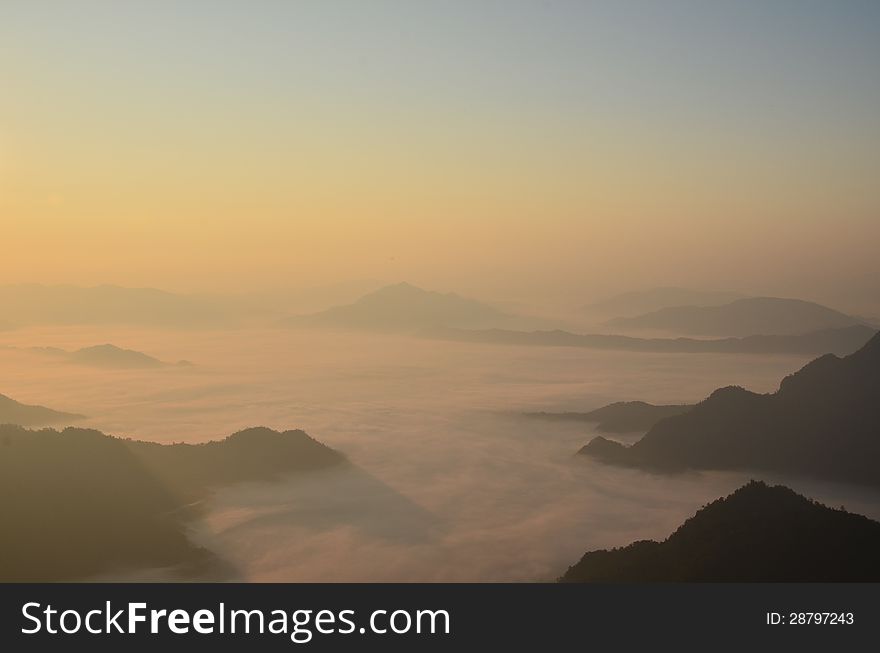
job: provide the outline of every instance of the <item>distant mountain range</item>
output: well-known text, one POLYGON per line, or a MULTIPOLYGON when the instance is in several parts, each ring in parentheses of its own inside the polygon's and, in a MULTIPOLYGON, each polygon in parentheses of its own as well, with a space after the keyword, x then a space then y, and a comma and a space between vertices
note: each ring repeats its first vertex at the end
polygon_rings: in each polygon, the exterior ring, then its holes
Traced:
POLYGON ((857 352, 843 358, 829 354, 816 359, 782 381, 778 390, 771 394, 756 394, 739 387, 721 388, 683 414, 660 420, 637 442, 628 448, 598 435, 580 452, 609 463, 653 469, 757 469, 796 473, 828 479, 875 485, 880 483, 880 334, 877 334, 857 352))
POLYGON ((62 285, 21 284, 0 286, 0 303, 4 308, 4 317, 11 323, 24 326, 39 324, 117 324, 174 327, 189 327, 222 324, 229 318, 229 310, 206 296, 181 295, 150 288, 130 288, 108 285, 92 287, 82 287, 62 285))
POLYGON ((204 497, 209 487, 246 480, 269 480, 286 473, 324 468, 342 463, 346 458, 300 431, 278 432, 263 428, 246 429, 221 441, 199 444, 160 444, 120 439, 93 430, 75 429, 30 431, 15 425, 0 426, 0 521, 4 526, 0 543, 0 581, 51 581, 81 579, 100 573, 148 567, 174 567, 183 575, 203 572, 218 565, 209 552, 191 545, 185 534, 187 519, 193 515, 193 503, 204 497))
POLYGON ((68 423, 79 420, 84 419, 84 415, 53 410, 39 405, 29 405, 18 402, 5 395, 0 394, 0 424, 13 424, 23 426, 42 426, 63 423, 68 423))
POLYGON ((712 306, 725 304, 744 297, 741 293, 726 291, 700 290, 677 287, 661 287, 646 290, 625 292, 585 306, 583 310, 591 314, 620 317, 624 315, 628 317, 659 310, 663 308, 679 306, 712 306))
POLYGON ((716 500, 699 511, 663 542, 643 540, 622 548, 588 552, 561 577, 563 582, 880 582, 880 524, 863 516, 829 508, 802 496, 783 486, 770 486, 753 480, 727 497, 716 500))
POLYGON ((620 335, 600 334, 577 334, 561 330, 545 331, 519 331, 500 329, 433 329, 421 331, 422 336, 437 339, 505 345, 582 347, 598 349, 666 353, 790 354, 807 355, 830 352, 839 355, 846 355, 859 349, 876 333, 875 329, 862 325, 823 330, 800 335, 761 335, 715 339, 675 338, 640 338, 620 335))
POLYGON ((381 286, 379 281, 353 281, 316 287, 282 290, 263 290, 234 294, 179 294, 151 288, 136 288, 108 285, 89 287, 32 284, 0 285, 0 303, 4 310, 0 330, 36 325, 91 325, 98 324, 177 328, 213 328, 255 323, 272 324, 293 310, 312 310, 350 299, 381 286))
POLYGON ((640 401, 630 401, 613 403, 589 412, 536 412, 526 413, 527 417, 553 421, 571 421, 597 423, 596 430, 613 433, 645 432, 662 419, 684 413, 691 409, 693 405, 655 405, 640 401))
POLYGON ((364 296, 353 303, 334 307, 314 314, 291 317, 284 321, 289 326, 316 326, 337 328, 411 332, 431 328, 453 327, 460 328, 480 328, 512 322, 515 318, 488 305, 453 293, 442 293, 424 290, 406 282, 384 287, 364 296))
POLYGON ((103 344, 70 351, 54 347, 32 347, 29 351, 61 358, 70 362, 98 367, 131 369, 136 368, 158 368, 172 365, 185 366, 192 365, 189 361, 182 360, 175 363, 167 363, 139 351, 121 348, 111 344, 103 344))
POLYGON ((661 331, 683 335, 718 336, 785 335, 799 335, 813 332, 862 325, 861 320, 824 306, 804 300, 767 297, 744 298, 718 306, 682 306, 663 308, 656 311, 633 317, 620 317, 610 320, 605 324, 616 329, 661 331))

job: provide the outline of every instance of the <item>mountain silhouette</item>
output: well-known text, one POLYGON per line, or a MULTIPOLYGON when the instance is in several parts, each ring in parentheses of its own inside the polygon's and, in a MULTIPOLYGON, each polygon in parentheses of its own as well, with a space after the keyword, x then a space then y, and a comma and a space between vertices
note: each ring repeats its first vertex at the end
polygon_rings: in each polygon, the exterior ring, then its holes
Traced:
POLYGON ((638 442, 628 447, 598 436, 582 449, 582 453, 609 463, 657 469, 759 469, 798 473, 822 478, 875 485, 880 484, 880 381, 880 333, 856 352, 843 358, 829 354, 816 359, 783 380, 775 394, 757 394, 739 387, 720 388, 685 413, 658 421, 638 442))
POLYGON ((310 311, 349 301, 384 284, 378 281, 364 280, 329 284, 313 287, 273 289, 256 289, 245 292, 215 294, 211 293, 179 294, 152 288, 137 288, 108 285, 85 287, 66 285, 19 284, 0 285, 0 303, 4 308, 4 314, 0 321, 0 330, 39 325, 133 325, 149 327, 194 328, 221 328, 248 325, 273 325, 292 311, 310 311))
POLYGON ((453 293, 443 293, 427 291, 407 283, 400 283, 384 287, 364 296, 352 304, 338 306, 313 314, 289 318, 285 323, 291 326, 325 326, 341 328, 398 331, 413 331, 427 328, 444 327, 476 328, 494 325, 505 321, 510 317, 495 308, 474 300, 465 298, 453 293))
POLYGON ((692 405, 655 405, 640 401, 614 402, 613 403, 589 412, 563 412, 559 413, 545 412, 538 412, 526 413, 526 416, 538 419, 561 421, 596 422, 596 430, 614 433, 645 432, 652 427, 659 421, 664 418, 684 413, 691 409, 692 405))
POLYGON ((83 348, 70 353, 70 360, 74 362, 105 367, 135 368, 140 367, 160 367, 166 365, 162 361, 138 351, 120 348, 111 344, 104 344, 83 348))
POLYGON ((84 419, 84 415, 53 410, 42 406, 22 404, 5 395, 0 394, 0 424, 13 424, 23 426, 41 426, 74 421, 84 419))
POLYGON ((144 567, 176 567, 182 574, 195 573, 216 563, 208 551, 193 546, 185 537, 186 520, 193 515, 193 503, 203 498, 210 487, 241 481, 272 479, 284 473, 319 469, 342 463, 345 457, 299 431, 276 432, 265 428, 246 429, 223 440, 201 444, 160 444, 115 438, 94 430, 67 428, 60 432, 49 429, 31 431, 18 426, 0 425, 0 521, 4 529, 0 544, 0 581, 49 581, 78 579, 97 574, 144 567))
POLYGON ((158 368, 172 365, 187 366, 192 364, 188 361, 179 361, 175 363, 167 363, 151 356, 135 350, 121 348, 111 344, 102 344, 69 351, 54 347, 31 347, 31 351, 65 359, 70 362, 97 367, 112 368, 158 368))
POLYGON ((0 286, 0 303, 4 308, 4 317, 14 324, 24 326, 46 324, 72 325, 83 324, 107 324, 186 327, 200 327, 227 324, 231 317, 231 310, 213 297, 175 294, 151 288, 131 288, 109 285, 82 287, 65 285, 17 284, 0 286))
POLYGON ((752 481, 728 496, 717 500, 701 509, 664 541, 641 540, 622 548, 588 552, 559 579, 563 582, 880 582, 880 523, 841 509, 833 509, 808 499, 783 486, 770 486, 758 481, 752 481))
POLYGON ((726 291, 700 290, 677 287, 659 287, 646 290, 625 292, 585 306, 583 310, 589 313, 611 316, 633 316, 658 310, 663 308, 681 306, 713 306, 725 304, 744 297, 741 293, 726 291))
POLYGON ((642 338, 620 335, 598 334, 577 334, 561 330, 545 331, 518 331, 502 329, 433 329, 420 332, 422 336, 437 339, 507 345, 580 347, 608 350, 672 353, 787 354, 810 355, 830 352, 839 355, 847 355, 861 348, 877 331, 873 328, 862 325, 823 330, 800 335, 760 335, 714 339, 676 338, 642 338))
POLYGON ((254 427, 237 432, 220 441, 213 441, 197 444, 178 443, 172 445, 130 440, 124 441, 141 463, 165 486, 181 496, 197 496, 207 486, 250 480, 269 480, 290 472, 318 469, 340 463, 345 459, 341 454, 317 441, 301 430, 276 431, 263 427, 254 427))
POLYGON ((740 299, 720 306, 686 306, 670 307, 633 317, 618 317, 605 323, 609 326, 620 329, 661 331, 684 335, 722 336, 779 335, 797 335, 816 331, 854 326, 860 324, 860 320, 827 307, 803 300, 766 297, 740 299))

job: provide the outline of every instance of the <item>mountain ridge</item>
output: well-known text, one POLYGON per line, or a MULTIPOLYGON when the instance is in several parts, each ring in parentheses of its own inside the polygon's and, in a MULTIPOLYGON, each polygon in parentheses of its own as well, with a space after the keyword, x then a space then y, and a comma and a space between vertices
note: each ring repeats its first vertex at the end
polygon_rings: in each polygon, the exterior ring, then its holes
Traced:
POLYGON ((623 292, 592 303, 583 307, 583 311, 618 317, 629 317, 658 310, 664 308, 678 306, 711 306, 724 304, 746 297, 742 293, 730 291, 704 290, 674 286, 663 286, 649 289, 623 292))
POLYGON ((193 364, 188 361, 181 360, 174 363, 166 362, 137 350, 123 348, 109 343, 90 346, 70 351, 56 347, 30 347, 28 351, 61 358, 69 362, 97 367, 112 368, 156 368, 176 366, 189 366, 193 364))
POLYGON ((873 485, 880 485, 880 469, 876 464, 880 454, 880 334, 877 334, 857 352, 841 358, 830 354, 819 357, 783 379, 775 393, 757 394, 735 385, 717 389, 686 413, 660 420, 638 441, 628 447, 598 436, 579 451, 607 463, 653 469, 760 469, 804 474, 821 478, 873 485))
POLYGON ((218 568, 219 562, 210 552, 191 543, 186 536, 186 523, 198 509, 197 503, 212 487, 245 481, 273 480, 283 474, 323 469, 346 462, 343 455, 298 430, 279 432, 261 427, 237 432, 222 440, 198 444, 160 444, 110 436, 93 429, 74 428, 30 430, 11 425, 1 425, 0 432, 0 520, 4 525, 4 537, 0 539, 0 581, 53 581, 78 579, 127 568, 159 567, 172 568, 185 577, 218 568))
POLYGON ((824 506, 780 485, 772 486, 753 480, 735 491, 704 506, 663 541, 641 540, 621 548, 588 552, 560 578, 560 582, 875 582, 880 580, 880 560, 874 553, 880 546, 880 523, 863 516, 824 506))
POLYGON ((402 282, 381 288, 365 295, 352 303, 331 307, 320 312, 288 318, 283 323, 289 326, 324 326, 372 330, 411 331, 432 327, 489 325, 509 320, 510 316, 487 304, 452 293, 443 293, 422 289, 406 282, 402 282))
POLYGON ((0 424, 13 424, 26 427, 31 426, 44 426, 67 421, 74 421, 85 419, 85 415, 54 410, 43 406, 26 404, 19 402, 3 394, 0 394, 0 424))
POLYGON ((771 297, 748 297, 717 306, 686 306, 668 307, 632 317, 618 317, 605 322, 608 326, 630 330, 653 330, 693 336, 742 337, 757 335, 798 335, 823 330, 856 326, 863 323, 858 319, 817 303, 798 299, 771 297))
POLYGON ((642 338, 625 335, 603 334, 578 334, 562 330, 517 331, 506 329, 432 329, 419 332, 422 337, 445 340, 503 345, 579 347, 612 350, 660 353, 678 353, 783 354, 812 355, 829 352, 841 355, 850 354, 862 347, 877 331, 865 325, 856 325, 848 327, 823 330, 797 335, 757 335, 716 339, 674 338, 642 338))

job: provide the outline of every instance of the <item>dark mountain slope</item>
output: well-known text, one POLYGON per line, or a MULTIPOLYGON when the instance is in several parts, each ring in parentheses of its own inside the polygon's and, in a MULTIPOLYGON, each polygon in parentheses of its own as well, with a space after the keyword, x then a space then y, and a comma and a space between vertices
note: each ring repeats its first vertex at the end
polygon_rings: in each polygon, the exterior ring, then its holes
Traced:
POLYGON ((580 451, 606 462, 649 468, 671 469, 694 468, 723 469, 741 468, 785 471, 859 483, 880 484, 880 340, 879 333, 856 353, 842 359, 830 354, 816 359, 782 381, 779 391, 761 396, 738 387, 722 388, 684 414, 661 420, 640 440, 629 447, 598 437, 580 451))
POLYGON ((880 523, 859 515, 829 508, 809 500, 782 486, 770 487, 761 482, 752 481, 725 498, 718 499, 699 511, 663 542, 639 541, 622 548, 589 552, 559 579, 565 582, 880 582, 880 523))
POLYGON ((3 525, 3 536, 0 540, 0 581, 50 581, 82 578, 102 572, 144 567, 178 567, 184 575, 212 562, 211 554, 192 545, 185 536, 186 506, 203 497, 209 487, 238 481, 271 479, 282 473, 322 468, 343 462, 343 456, 298 431, 275 432, 267 429, 249 429, 218 442, 195 445, 164 445, 120 439, 93 430, 77 429, 31 431, 15 426, 0 426, 0 521, 3 525))
POLYGON ((18 402, 5 395, 0 394, 0 424, 14 424, 22 426, 40 426, 74 421, 84 419, 83 415, 58 411, 37 405, 29 405, 18 402))
POLYGON ((250 480, 270 480, 287 473, 325 468, 341 462, 345 459, 341 454, 313 439, 300 429, 279 432, 263 427, 256 427, 237 432, 223 440, 196 444, 181 443, 168 445, 150 442, 125 440, 126 445, 136 457, 160 482, 180 495, 198 495, 205 487, 250 480))

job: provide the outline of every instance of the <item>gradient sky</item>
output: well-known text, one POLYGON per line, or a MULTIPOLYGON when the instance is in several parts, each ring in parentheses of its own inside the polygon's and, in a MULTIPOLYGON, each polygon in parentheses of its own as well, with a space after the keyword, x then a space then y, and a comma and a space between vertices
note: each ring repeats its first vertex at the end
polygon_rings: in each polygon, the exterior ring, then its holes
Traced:
POLYGON ((118 283, 181 290, 300 286, 361 278, 377 278, 498 297, 581 295, 666 284, 729 288, 758 293, 797 295, 860 310, 880 303, 880 3, 867 1, 595 2, 542 1, 52 2, 5 0, 0 6, 0 282, 118 283))

